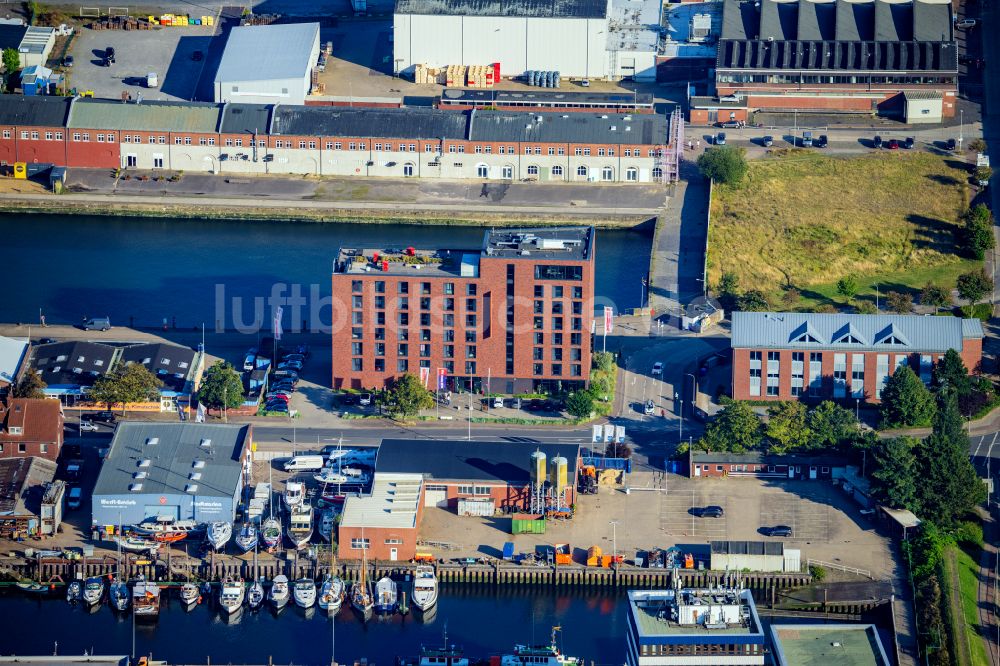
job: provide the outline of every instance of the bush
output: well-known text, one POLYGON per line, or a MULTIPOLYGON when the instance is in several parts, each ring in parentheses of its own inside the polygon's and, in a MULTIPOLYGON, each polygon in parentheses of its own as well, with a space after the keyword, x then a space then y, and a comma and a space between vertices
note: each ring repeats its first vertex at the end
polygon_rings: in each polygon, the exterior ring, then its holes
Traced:
POLYGON ((981 549, 984 545, 984 538, 982 524, 970 521, 961 521, 955 529, 953 535, 956 542, 961 545, 981 549))
POLYGON ((979 303, 974 305, 965 305, 958 309, 962 317, 967 318, 975 318, 984 321, 988 321, 992 316, 993 305, 989 303, 979 303))
POLYGON ((822 566, 814 565, 809 565, 809 571, 813 578, 815 582, 823 582, 825 579, 827 574, 826 570, 822 566))
POLYGON ((730 185, 738 185, 745 178, 748 171, 748 166, 743 148, 730 146, 708 148, 697 160, 697 164, 703 176, 711 179, 718 183, 730 185))
POLYGON ((582 390, 574 393, 567 398, 566 409, 568 414, 580 418, 585 418, 590 417, 594 410, 594 402, 592 394, 588 391, 582 390))
POLYGON ((737 299, 736 309, 742 311, 755 312, 767 311, 771 308, 765 295, 760 290, 749 290, 737 299))
POLYGON ((855 309, 857 313, 862 314, 878 314, 878 309, 874 303, 868 300, 861 300, 855 305, 855 309))
POLYGON ((892 312, 903 314, 907 314, 912 311, 913 303, 913 298, 911 294, 898 292, 894 291, 890 291, 887 296, 887 305, 892 312))
MULTIPOLYGON (((984 259, 987 251, 994 249, 995 241, 993 233, 993 217, 988 207, 983 204, 979 204, 965 213, 963 217, 963 226, 957 229, 959 243, 966 255, 979 260, 984 259)), ((980 178, 977 169, 976 180, 989 180, 990 174, 985 174, 986 178, 980 178)))
POLYGON ((605 373, 611 373, 615 371, 615 361, 614 354, 610 352, 596 352, 593 356, 593 367, 605 373))

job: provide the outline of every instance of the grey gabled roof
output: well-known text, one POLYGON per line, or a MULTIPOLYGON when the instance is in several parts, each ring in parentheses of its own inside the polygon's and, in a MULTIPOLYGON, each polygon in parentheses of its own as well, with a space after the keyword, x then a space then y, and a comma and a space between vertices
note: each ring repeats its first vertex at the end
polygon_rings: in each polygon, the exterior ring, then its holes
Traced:
POLYGON ((236 103, 229 102, 223 105, 220 128, 219 132, 225 134, 235 134, 252 133, 265 134, 269 131, 271 118, 272 105, 236 103))
POLYGON ((118 101, 88 98, 76 98, 73 103, 68 126, 73 129, 159 131, 203 133, 213 133, 217 131, 221 106, 213 103, 144 100, 139 103, 124 103, 118 101))
POLYGON ((129 346, 122 350, 120 362, 129 363, 134 362, 142 364, 161 381, 166 389, 179 392, 183 390, 192 370, 196 353, 191 348, 162 343, 149 343, 129 346))
POLYGON ((395 14, 423 14, 485 16, 535 17, 603 18, 608 15, 608 0, 396 0, 395 14))
POLYGON ((62 127, 66 125, 71 99, 63 97, 29 96, 9 94, 0 96, 0 125, 15 125, 25 127, 62 127))
POLYGON ((113 495, 143 495, 185 494, 187 485, 197 484, 196 496, 233 497, 240 480, 242 471, 241 460, 251 426, 246 424, 240 425, 193 423, 166 423, 123 421, 118 424, 93 493, 95 497, 113 495), (134 483, 142 483, 141 491, 130 493, 129 486, 134 483), (195 461, 203 461, 205 465, 195 468, 195 461), (210 440, 210 446, 201 446, 203 440, 210 440), (145 478, 136 478, 136 474, 145 472, 145 478), (190 478, 193 472, 200 474, 198 479, 190 478), (149 460, 149 465, 139 466, 143 460, 149 460))
POLYGON ((33 350, 32 364, 45 382, 51 387, 62 386, 90 386, 101 376, 109 372, 118 350, 114 347, 96 342, 84 341, 67 341, 35 346, 33 350))
POLYGON ((870 0, 837 0, 836 27, 836 41, 872 41, 874 37, 874 2, 870 0))
POLYGON ((879 351, 932 352, 943 353, 949 349, 961 350, 965 338, 982 338, 984 334, 980 320, 949 317, 927 317, 915 315, 880 314, 876 315, 757 312, 734 312, 732 316, 732 347, 748 349, 790 349, 809 350, 836 349, 846 351, 879 351), (796 334, 805 324, 815 331, 820 343, 795 342, 796 334), (859 345, 838 341, 848 334, 859 340, 859 345), (895 344, 887 340, 889 332, 895 336, 895 344))
POLYGON ((836 14, 836 5, 835 0, 802 0, 799 4, 797 39, 804 41, 831 41, 835 39, 836 14))
POLYGON ((721 39, 743 40, 750 40, 757 39, 759 32, 760 13, 755 3, 742 0, 724 0, 723 11, 723 19, 721 33, 721 39))
POLYGON ((319 23, 280 24, 234 27, 229 33, 222 59, 214 79, 215 83, 230 82, 304 78, 316 64, 311 59, 313 49, 319 38, 319 23))
POLYGON ((781 41, 796 39, 799 3, 795 0, 761 0, 761 17, 760 38, 781 41))
POLYGON ((932 42, 936 41, 949 42, 954 38, 954 29, 952 19, 952 10, 950 2, 937 0, 932 2, 924 0, 915 0, 913 7, 913 40, 932 42))
POLYGON ((908 0, 875 0, 875 41, 912 41, 913 33, 913 3, 908 0))
POLYGON ((515 141, 549 143, 639 144, 648 145, 668 143, 666 116, 659 114, 604 114, 577 112, 565 114, 492 111, 477 111, 471 114, 469 141, 515 141))
POLYGON ((464 139, 466 135, 467 114, 463 112, 447 111, 425 108, 378 109, 279 105, 274 109, 271 133, 275 135, 303 136, 356 137, 422 139, 464 139))

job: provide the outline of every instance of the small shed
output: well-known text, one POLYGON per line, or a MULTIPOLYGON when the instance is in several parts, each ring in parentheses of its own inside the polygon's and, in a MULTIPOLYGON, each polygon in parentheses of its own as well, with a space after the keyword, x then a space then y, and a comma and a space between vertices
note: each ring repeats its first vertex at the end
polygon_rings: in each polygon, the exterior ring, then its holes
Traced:
POLYGON ((23 94, 27 96, 44 95, 49 94, 50 90, 50 85, 53 81, 53 70, 40 65, 33 65, 28 67, 24 68, 21 75, 22 89, 23 94))
POLYGON ((908 536, 908 531, 919 526, 922 522, 911 511, 904 509, 893 509, 880 505, 879 509, 882 515, 886 517, 894 526, 894 531, 906 540, 908 536))
POLYGON ((711 297, 699 296, 690 302, 685 308, 682 320, 682 329, 701 333, 724 319, 724 311, 720 303, 711 297))
POLYGON ((712 541, 710 545, 711 551, 711 569, 721 571, 737 571, 748 570, 756 572, 780 572, 785 570, 785 562, 784 547, 782 542, 769 541, 712 541))
POLYGON ((941 123, 943 115, 943 94, 939 91, 925 90, 903 91, 904 109, 904 122, 908 124, 935 123, 941 123))

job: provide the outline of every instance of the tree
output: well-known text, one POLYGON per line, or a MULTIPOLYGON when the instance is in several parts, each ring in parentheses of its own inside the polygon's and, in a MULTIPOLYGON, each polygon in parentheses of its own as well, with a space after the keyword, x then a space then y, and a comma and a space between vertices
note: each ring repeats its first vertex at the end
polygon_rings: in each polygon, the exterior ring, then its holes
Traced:
POLYGON ((976 180, 977 184, 984 187, 988 185, 991 178, 992 178, 993 172, 992 168, 984 165, 975 168, 974 173, 974 179, 976 180))
POLYGON ((47 385, 35 369, 36 368, 30 366, 14 387, 12 392, 14 398, 25 398, 40 399, 46 397, 44 391, 47 385))
POLYGON ((859 425, 853 412, 831 401, 824 401, 809 411, 807 424, 810 432, 809 448, 816 449, 832 449, 843 443, 856 438, 859 432, 859 425))
POLYGON ((881 393, 881 413, 882 427, 889 428, 912 426, 925 426, 930 424, 935 410, 934 398, 917 375, 906 364, 899 367, 886 383, 881 393))
POLYGON ((957 288, 961 297, 967 300, 972 304, 976 304, 988 292, 992 291, 994 287, 993 279, 983 270, 973 271, 960 275, 957 280, 957 288))
POLYGON ((801 300, 801 293, 796 289, 791 287, 784 291, 781 298, 782 304, 787 308, 792 308, 801 300))
POLYGON ((919 489, 922 517, 944 527, 949 527, 957 523, 959 519, 976 506, 986 500, 986 490, 969 458, 970 441, 964 429, 964 422, 958 410, 955 392, 949 389, 939 393, 939 405, 932 433, 918 450, 918 459, 920 484, 919 489))
POLYGON ((848 275, 839 279, 837 283, 837 292, 848 302, 852 301, 857 294, 859 289, 857 281, 853 276, 848 275))
POLYGON ((154 400, 158 399, 158 390, 164 384, 141 363, 129 363, 123 366, 119 365, 116 369, 105 375, 98 378, 91 389, 89 395, 96 403, 106 404, 109 410, 116 404, 121 404, 124 412, 129 404, 154 400))
POLYGON ((199 403, 211 409, 234 408, 239 407, 244 399, 244 389, 242 380, 239 374, 230 363, 223 361, 218 361, 205 372, 198 393, 199 403))
POLYGON ((963 226, 958 229, 960 245, 967 255, 979 260, 984 259, 987 251, 994 249, 995 241, 993 229, 993 216, 987 205, 979 204, 966 212, 963 216, 963 226))
POLYGON ((17 50, 13 48, 7 48, 2 50, 2 55, 0 55, 0 60, 2 60, 4 71, 9 77, 15 73, 20 69, 20 56, 17 50))
POLYGON ((720 146, 707 150, 697 159, 697 164, 703 176, 719 183, 730 185, 737 185, 745 178, 749 168, 745 156, 745 150, 739 147, 731 146, 720 146))
POLYGON ((764 293, 758 290, 749 290, 737 299, 736 309, 742 311, 757 312, 770 310, 770 305, 764 293))
POLYGON ((934 367, 933 374, 934 384, 939 387, 946 387, 955 391, 958 397, 968 394, 972 388, 971 379, 960 355, 956 350, 950 348, 934 367))
POLYGON ((893 312, 903 314, 907 314, 912 311, 913 303, 913 298, 911 294, 907 293, 902 293, 894 291, 890 291, 887 296, 887 304, 889 309, 893 312))
POLYGON ((632 453, 631 449, 627 444, 615 441, 612 441, 607 444, 605 451, 605 456, 615 458, 623 458, 627 459, 631 457, 632 453))
POLYGON ((605 373, 613 373, 615 370, 615 358, 613 353, 609 352, 594 352, 592 363, 593 367, 605 373))
POLYGON ((920 295, 920 301, 922 305, 933 307, 937 310, 944 307, 949 307, 953 304, 950 292, 930 282, 928 282, 924 287, 920 295))
POLYGON ((873 452, 875 470, 872 474, 872 490, 875 498, 881 503, 891 508, 913 510, 917 509, 917 462, 914 452, 921 445, 919 440, 911 437, 898 437, 882 441, 873 452))
POLYGON ((738 275, 734 272, 727 271, 722 274, 718 287, 720 302, 723 308, 730 311, 736 309, 739 297, 739 280, 738 275))
POLYGON ((579 390, 570 395, 566 402, 566 409, 569 414, 578 418, 587 418, 592 415, 594 408, 594 403, 592 394, 588 391, 584 390, 579 390))
POLYGON ((764 430, 770 442, 769 451, 776 454, 782 454, 806 447, 811 437, 807 421, 807 408, 803 403, 796 401, 782 401, 768 406, 768 420, 764 430))
POLYGON ((395 380, 385 393, 383 404, 393 417, 410 417, 415 416, 423 409, 430 409, 435 405, 433 395, 415 375, 408 373, 395 380))
POLYGON ((726 451, 736 453, 742 453, 759 447, 762 437, 760 421, 748 403, 740 401, 731 401, 726 404, 721 412, 707 425, 703 436, 698 443, 699 447, 707 451, 726 451))

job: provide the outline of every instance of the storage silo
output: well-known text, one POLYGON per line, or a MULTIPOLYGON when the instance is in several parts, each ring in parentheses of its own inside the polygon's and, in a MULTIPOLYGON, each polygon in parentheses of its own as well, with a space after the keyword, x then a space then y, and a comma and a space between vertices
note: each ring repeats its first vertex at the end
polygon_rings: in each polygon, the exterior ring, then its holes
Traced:
POLYGON ((547 472, 546 468, 547 458, 543 452, 537 450, 530 455, 530 478, 532 486, 538 486, 543 484, 547 476, 547 472))
POLYGON ((562 456, 557 456, 552 459, 550 473, 550 482, 553 492, 558 496, 562 495, 568 484, 568 459, 562 456))

